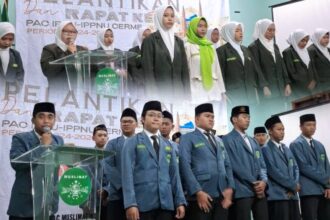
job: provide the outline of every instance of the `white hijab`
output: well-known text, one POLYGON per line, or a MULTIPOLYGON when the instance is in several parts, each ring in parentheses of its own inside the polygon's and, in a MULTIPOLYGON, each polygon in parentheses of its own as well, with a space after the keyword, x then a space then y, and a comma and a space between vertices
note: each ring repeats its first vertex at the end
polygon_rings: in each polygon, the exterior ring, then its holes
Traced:
MULTIPOLYGON (((61 37, 62 31, 65 26, 69 24, 72 24, 76 30, 77 30, 77 29, 73 22, 69 21, 62 21, 57 27, 55 34, 55 41, 57 46, 61 48, 61 51, 62 49, 65 53, 67 50, 67 45, 62 41, 61 37)), ((73 43, 76 39, 75 38, 71 40, 73 40, 73 43)))
POLYGON ((104 38, 106 31, 111 30, 109 31, 113 31, 109 28, 104 28, 100 30, 97 34, 97 48, 103 47, 101 48, 104 50, 114 50, 114 43, 110 44, 112 45, 106 46, 104 42, 104 38))
POLYGON ((144 31, 148 30, 152 31, 151 30, 148 26, 143 26, 138 30, 135 40, 134 38, 133 45, 131 46, 135 47, 138 46, 141 50, 141 47, 143 39, 143 35, 144 31))
POLYGON ((174 24, 172 28, 168 29, 165 28, 162 21, 165 10, 169 7, 171 7, 175 13, 174 7, 170 6, 163 6, 161 7, 160 7, 155 11, 154 22, 157 31, 158 30, 159 31, 164 42, 170 54, 172 62, 174 58, 174 49, 175 39, 175 35, 174 24))
POLYGON ((287 40, 288 44, 290 44, 294 49, 305 64, 307 66, 308 66, 310 62, 310 58, 309 54, 307 50, 307 46, 304 47, 306 48, 301 49, 298 45, 301 40, 307 36, 310 36, 304 30, 300 29, 296 29, 296 30, 292 32, 287 40))
MULTIPOLYGON (((0 60, 1 58, 2 67, 4 74, 6 74, 8 67, 10 56, 9 51, 9 47, 4 49, 0 49, 0 60)), ((4 37, 7 34, 11 33, 15 35, 15 29, 13 25, 11 23, 7 22, 0 22, 0 38, 4 37)))
POLYGON ((317 28, 314 32, 314 33, 311 38, 311 40, 314 44, 322 53, 330 62, 330 54, 328 48, 329 47, 325 47, 320 44, 320 41, 325 34, 329 33, 329 31, 325 29, 321 28, 317 28))
POLYGON ((245 61, 243 52, 241 48, 241 43, 243 42, 237 42, 235 39, 235 34, 236 28, 240 26, 241 27, 243 32, 244 32, 244 28, 242 23, 236 22, 229 22, 222 27, 221 32, 221 37, 228 43, 237 51, 241 58, 244 65, 244 61, 245 61))
POLYGON ((274 39, 269 40, 265 38, 265 34, 270 25, 274 24, 271 20, 267 19, 261 19, 256 22, 254 31, 253 35, 253 39, 255 40, 259 39, 260 41, 267 50, 270 51, 274 59, 274 61, 276 61, 276 57, 274 47, 274 39))
POLYGON ((212 33, 216 28, 219 32, 220 35, 220 29, 217 27, 209 27, 207 31, 206 37, 207 37, 209 41, 213 43, 213 47, 216 49, 221 46, 220 41, 219 39, 218 42, 214 43, 213 42, 211 38, 212 33))

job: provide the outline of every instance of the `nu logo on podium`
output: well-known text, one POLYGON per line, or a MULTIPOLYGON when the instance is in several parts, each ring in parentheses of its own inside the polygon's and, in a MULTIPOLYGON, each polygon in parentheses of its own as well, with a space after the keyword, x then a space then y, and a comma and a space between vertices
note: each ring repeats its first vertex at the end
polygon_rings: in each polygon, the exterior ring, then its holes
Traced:
POLYGON ((61 178, 58 186, 59 194, 64 203, 74 206, 76 205, 80 205, 85 202, 88 198, 91 192, 91 180, 89 176, 86 171, 80 168, 72 168, 65 171, 65 172, 61 178))

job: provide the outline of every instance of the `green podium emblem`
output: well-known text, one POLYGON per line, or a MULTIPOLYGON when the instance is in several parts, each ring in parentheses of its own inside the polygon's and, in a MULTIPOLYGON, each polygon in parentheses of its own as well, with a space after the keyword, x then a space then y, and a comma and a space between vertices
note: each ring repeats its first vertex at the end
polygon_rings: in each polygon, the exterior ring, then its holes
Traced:
POLYGON ((64 203, 74 206, 79 205, 85 202, 89 196, 91 191, 91 180, 87 173, 87 172, 80 168, 73 168, 68 170, 62 175, 62 176, 59 182, 58 188, 59 192, 59 194, 64 203))
POLYGON ((96 90, 97 94, 108 95, 117 96, 119 92, 120 84, 120 78, 113 69, 109 68, 104 68, 99 71, 98 71, 95 82, 96 84, 96 90))

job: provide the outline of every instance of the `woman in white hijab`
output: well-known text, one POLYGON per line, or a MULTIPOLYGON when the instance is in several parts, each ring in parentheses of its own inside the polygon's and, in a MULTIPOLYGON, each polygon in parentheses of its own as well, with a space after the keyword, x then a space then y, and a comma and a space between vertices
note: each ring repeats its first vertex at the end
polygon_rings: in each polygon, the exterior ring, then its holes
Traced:
POLYGON ((145 38, 149 36, 152 32, 150 27, 146 26, 144 26, 139 29, 135 38, 132 45, 134 49, 136 47, 137 47, 141 50, 142 43, 145 38))
POLYGON ((77 75, 75 68, 73 67, 68 69, 71 72, 69 81, 67 75, 65 65, 52 65, 48 63, 55 60, 56 60, 75 53, 80 51, 87 50, 87 48, 75 44, 78 32, 74 24, 70 21, 62 21, 57 27, 55 34, 55 43, 49 44, 44 47, 42 51, 41 58, 40 62, 43 73, 47 78, 48 82, 48 86, 50 90, 50 93, 56 93, 56 91, 62 91, 73 90, 77 85, 76 79, 77 75))
POLYGON ((217 52, 226 88, 226 92, 228 99, 228 109, 230 109, 234 106, 239 105, 250 105, 256 104, 257 100, 256 93, 257 82, 256 81, 258 71, 257 71, 255 66, 252 60, 252 57, 248 49, 241 44, 243 39, 244 28, 242 23, 232 21, 228 23, 223 26, 220 33, 223 40, 228 42, 217 49, 217 52))
POLYGON ((255 28, 254 32, 253 37, 255 41, 248 46, 251 52, 258 69, 261 73, 262 78, 258 79, 260 101, 262 105, 275 112, 281 112, 285 110, 286 102, 286 97, 290 96, 291 92, 290 81, 286 70, 285 65, 278 47, 274 42, 275 32, 275 24, 271 20, 267 19, 261 19, 256 22, 255 28))
POLYGON ((213 47, 216 49, 221 46, 220 41, 220 32, 218 27, 209 27, 206 35, 207 39, 213 43, 213 47))
POLYGON ((151 34, 143 40, 142 47, 142 59, 141 59, 145 83, 146 95, 149 98, 161 98, 161 101, 180 102, 184 99, 190 98, 190 93, 189 74, 187 66, 187 60, 183 42, 179 37, 175 36, 174 24, 175 22, 175 12, 173 6, 167 6, 156 9, 154 17, 154 23, 157 31, 151 34))
POLYGON ((10 84, 10 86, 15 86, 17 91, 20 91, 23 85, 24 79, 24 70, 20 53, 16 50, 11 48, 15 38, 15 28, 11 23, 7 22, 0 22, 0 80, 0 90, 6 89, 6 84, 10 84))
POLYGON ((313 65, 311 65, 310 58, 309 54, 307 50, 307 46, 309 39, 309 35, 305 31, 301 29, 297 29, 291 33, 287 41, 290 46, 283 51, 283 58, 285 62, 289 77, 290 77, 292 89, 293 98, 296 99, 309 95, 313 92, 316 85, 316 81, 317 79, 315 69, 313 65))
POLYGON ((103 28, 105 29, 101 29, 97 34, 97 44, 98 50, 115 50, 114 45, 114 36, 113 31, 109 28, 103 28))
POLYGON ((310 47, 309 45, 308 51, 310 56, 311 62, 314 67, 318 77, 318 82, 317 89, 318 91, 322 91, 329 90, 330 88, 330 49, 328 48, 329 40, 329 30, 328 30, 321 28, 317 28, 311 38, 311 39, 313 43, 310 47))
POLYGON ((151 29, 146 26, 142 26, 138 31, 135 39, 133 42, 133 47, 128 51, 136 53, 136 56, 132 57, 128 59, 128 78, 130 79, 128 82, 128 86, 130 94, 136 94, 137 97, 142 97, 145 95, 144 92, 144 77, 141 62, 141 47, 144 39, 150 35, 151 33, 151 29))

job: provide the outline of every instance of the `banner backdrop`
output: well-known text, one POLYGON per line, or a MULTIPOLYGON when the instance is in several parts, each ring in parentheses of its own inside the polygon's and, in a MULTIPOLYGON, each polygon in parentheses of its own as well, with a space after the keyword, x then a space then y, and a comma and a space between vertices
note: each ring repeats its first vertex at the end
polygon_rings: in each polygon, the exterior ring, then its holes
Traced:
MULTIPOLYGON (((139 116, 144 102, 140 97, 120 97, 108 95, 98 95, 86 93, 78 94, 71 92, 64 92, 50 99, 47 88, 47 80, 41 71, 40 60, 42 49, 45 45, 55 42, 55 32, 57 24, 61 21, 66 20, 73 21, 78 29, 77 44, 85 46, 91 50, 96 48, 96 35, 99 29, 108 27, 113 30, 115 38, 115 47, 125 51, 131 48, 138 29, 144 25, 153 26, 153 11, 162 5, 171 4, 176 11, 177 21, 176 28, 178 35, 183 36, 190 18, 196 15, 205 16, 211 26, 219 26, 229 19, 229 0, 218 1, 206 0, 170 0, 166 1, 156 0, 120 0, 116 1, 108 0, 28 0, 24 1, 16 1, 16 48, 21 54, 25 71, 24 87, 18 92, 15 87, 7 86, 0 88, 0 160, 2 165, 0 169, 0 219, 9 219, 6 214, 12 186, 14 179, 14 172, 10 165, 9 156, 12 134, 32 130, 31 115, 34 104, 41 101, 55 102, 57 113, 57 121, 53 132, 62 136, 66 143, 73 143, 80 146, 93 147, 92 131, 95 126, 102 123, 107 125, 110 139, 121 134, 119 123, 121 111, 127 107, 134 108, 139 116)), ((194 112, 192 107, 183 102, 180 106, 165 102, 163 107, 173 113, 177 126, 192 123, 194 112)), ((217 120, 216 129, 222 133, 227 132, 227 115, 222 115, 222 120, 217 120)))

